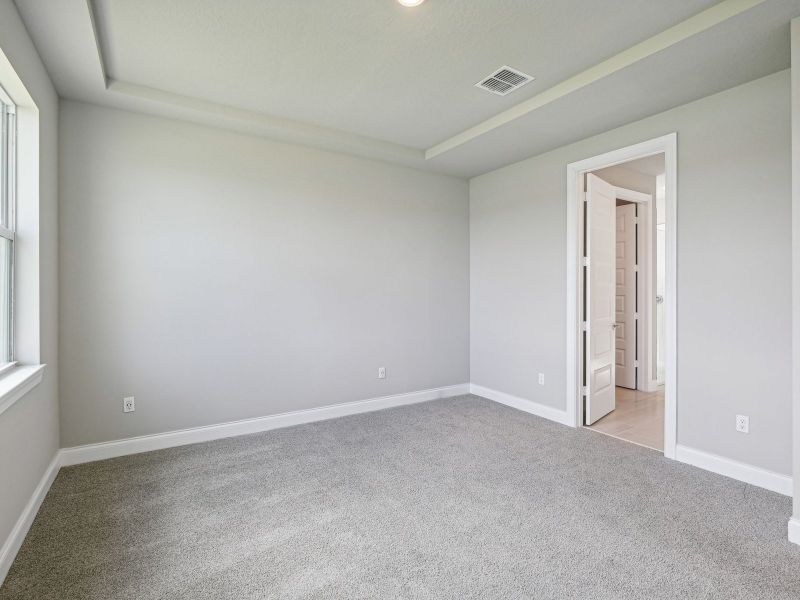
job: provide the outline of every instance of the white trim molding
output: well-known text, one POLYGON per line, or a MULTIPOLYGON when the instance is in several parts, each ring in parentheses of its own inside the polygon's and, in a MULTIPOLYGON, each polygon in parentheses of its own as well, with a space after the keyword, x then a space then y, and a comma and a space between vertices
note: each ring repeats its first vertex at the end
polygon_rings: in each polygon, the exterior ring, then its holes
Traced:
POLYGON ((5 542, 0 550, 0 586, 4 580, 34 520, 37 513, 59 470, 60 464, 60 452, 57 452, 48 467, 5 542))
POLYGON ((42 381, 45 365, 37 365, 35 366, 16 366, 0 379, 0 415, 8 409, 16 402, 42 381))
POLYGON ((320 407, 224 423, 143 436, 66 448, 62 449, 62 466, 68 466, 156 450, 267 431, 276 429, 401 406, 468 394, 470 387, 467 383, 456 385, 320 407))
POLYGON ((793 484, 792 477, 771 471, 745 463, 682 445, 676 445, 676 460, 709 471, 791 497, 793 493, 793 484))
POLYGON ((788 538, 790 542, 800 545, 800 519, 796 518, 791 518, 788 524, 788 538))
POLYGON ((664 456, 674 460, 677 443, 677 201, 677 133, 671 133, 661 137, 568 164, 566 169, 567 181, 566 284, 567 296, 566 343, 566 409, 568 424, 574 427, 582 426, 582 396, 579 392, 582 386, 579 355, 582 351, 581 304, 579 300, 582 290, 582 236, 578 234, 582 225, 582 211, 580 205, 582 201, 581 184, 584 173, 608 167, 644 157, 663 153, 665 157, 665 173, 666 195, 665 204, 666 226, 666 242, 665 271, 666 275, 665 308, 666 335, 665 346, 665 389, 664 456))
MULTIPOLYGON (((675 460, 692 466, 791 497, 793 490, 792 478, 782 474, 682 445, 677 445, 675 451, 675 460)), ((469 384, 470 393, 507 406, 568 426, 574 425, 568 412, 475 384, 469 384)), ((790 537, 794 526, 797 539, 800 544, 800 520, 793 519, 794 523, 790 522, 790 537)))
POLYGON ((418 167, 477 138, 546 106, 592 84, 612 76, 620 71, 758 6, 767 0, 724 0, 557 83, 531 97, 426 148, 417 148, 298 121, 201 100, 112 78, 107 64, 110 56, 107 20, 100 4, 95 0, 85 0, 87 14, 94 40, 97 76, 105 90, 133 101, 123 103, 149 112, 165 110, 184 119, 241 131, 274 139, 353 154, 369 158, 378 155, 391 162, 418 167))
POLYGON ((430 159, 449 151, 493 130, 505 125, 576 91, 612 75, 623 69, 632 65, 740 14, 764 2, 766 0, 723 0, 703 11, 590 67, 491 117, 425 150, 425 158, 430 159))
POLYGON ((790 30, 791 50, 791 113, 792 147, 791 155, 792 167, 792 362, 792 420, 793 438, 792 442, 793 474, 796 487, 793 502, 793 517, 789 524, 789 540, 800 545, 800 16, 791 20, 790 30))
POLYGON ((616 199, 632 202, 639 204, 648 203, 652 203, 653 197, 652 195, 625 188, 619 186, 615 186, 616 194, 615 192, 616 199))
MULTIPOLYGON (((6 576, 45 497, 57 475, 60 467, 74 465, 132 454, 254 433, 439 399, 471 394, 568 426, 573 424, 567 411, 477 385, 467 383, 456 385, 382 397, 226 423, 62 449, 56 453, 0 551, 0 586, 6 576)), ((676 446, 676 459, 681 462, 787 495, 792 495, 792 481, 790 477, 685 446, 676 446)), ((800 544, 800 520, 792 519, 789 523, 789 541, 800 544)))
POLYGON ((470 393, 519 410, 553 421, 565 425, 571 425, 566 411, 541 404, 534 401, 525 399, 502 392, 494 390, 475 384, 469 384, 470 393))
POLYGON ((86 0, 86 8, 94 39, 99 74, 106 92, 123 97, 122 108, 145 107, 145 112, 250 134, 277 141, 300 144, 325 150, 340 152, 371 159, 378 157, 389 162, 414 167, 422 167, 426 161, 424 149, 288 118, 240 108, 175 93, 113 78, 109 73, 108 63, 109 49, 109 34, 105 19, 95 0, 86 0))
MULTIPOLYGON (((266 431, 329 419, 468 394, 471 386, 465 383, 456 385, 333 405, 245 420, 100 443, 61 449, 55 455, 0 551, 0 586, 7 574, 44 499, 61 467, 74 465, 132 454, 266 431)), ((37 371, 41 380, 42 365, 37 371)))

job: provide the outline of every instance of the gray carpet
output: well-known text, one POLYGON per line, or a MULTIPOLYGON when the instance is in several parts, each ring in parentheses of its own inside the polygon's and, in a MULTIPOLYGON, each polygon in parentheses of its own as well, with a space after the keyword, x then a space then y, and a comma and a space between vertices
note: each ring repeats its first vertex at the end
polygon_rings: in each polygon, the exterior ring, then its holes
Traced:
POLYGON ((0 599, 102 599, 421 598, 737 599, 800 599, 800 549, 785 541, 790 499, 666 459, 658 453, 586 430, 573 430, 473 396, 469 396, 61 469, 0 592, 0 599))

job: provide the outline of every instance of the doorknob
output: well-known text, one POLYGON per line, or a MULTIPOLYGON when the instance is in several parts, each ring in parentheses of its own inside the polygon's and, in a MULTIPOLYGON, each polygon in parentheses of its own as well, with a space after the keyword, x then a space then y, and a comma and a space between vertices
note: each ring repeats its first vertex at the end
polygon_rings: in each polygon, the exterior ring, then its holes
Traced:
POLYGON ((612 323, 611 328, 615 330, 617 327, 617 323, 612 323))

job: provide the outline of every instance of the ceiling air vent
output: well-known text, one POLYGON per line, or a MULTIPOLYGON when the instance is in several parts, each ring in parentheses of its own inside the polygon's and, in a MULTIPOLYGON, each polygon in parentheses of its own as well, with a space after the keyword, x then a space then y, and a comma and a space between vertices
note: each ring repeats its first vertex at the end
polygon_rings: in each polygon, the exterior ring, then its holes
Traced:
POLYGON ((507 66, 503 66, 486 78, 474 85, 480 88, 500 96, 504 96, 528 83, 535 78, 507 66))

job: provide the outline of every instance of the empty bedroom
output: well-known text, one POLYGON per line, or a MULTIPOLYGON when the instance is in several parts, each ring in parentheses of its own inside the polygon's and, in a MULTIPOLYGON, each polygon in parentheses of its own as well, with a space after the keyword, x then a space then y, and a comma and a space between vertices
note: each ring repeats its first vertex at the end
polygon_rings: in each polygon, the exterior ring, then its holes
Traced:
POLYGON ((545 0, 305 0, 0 0, 0 600, 412 598, 416 599, 800 599, 800 0, 545 0))

